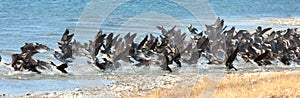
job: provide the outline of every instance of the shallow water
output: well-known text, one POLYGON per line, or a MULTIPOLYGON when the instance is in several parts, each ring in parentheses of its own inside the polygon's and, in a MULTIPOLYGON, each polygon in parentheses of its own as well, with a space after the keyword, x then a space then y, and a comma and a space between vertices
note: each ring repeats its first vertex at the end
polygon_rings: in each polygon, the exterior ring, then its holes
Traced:
POLYGON ((79 90, 85 88, 85 89, 90 88, 100 88, 104 86, 105 84, 109 84, 109 81, 101 80, 100 79, 96 80, 86 80, 68 79, 64 79, 60 80, 56 79, 44 79, 38 80, 34 79, 30 80, 7 80, 1 79, 0 81, 1 87, 0 85, 1 90, 0 92, 1 94, 18 95, 25 95, 26 93, 31 94, 42 94, 46 93, 53 94, 57 94, 70 91, 71 90, 79 90), (91 84, 89 85, 82 85, 84 84, 91 84))
MULTIPOLYGON (((0 3, 0 46, 0 54, 5 62, 9 62, 11 54, 20 52, 19 47, 26 42, 37 42, 48 45, 51 48, 56 49, 56 42, 60 40, 61 35, 64 31, 67 28, 74 32, 79 21, 82 20, 82 14, 87 6, 92 5, 89 0, 41 0, 37 1, 33 0, 23 0, 19 1, 3 0, 0 3)), ((75 32, 75 38, 81 41, 94 38, 96 32, 100 27, 106 32, 116 32, 120 34, 124 34, 128 32, 136 32, 140 34, 151 33, 156 33, 160 32, 154 27, 157 25, 163 25, 169 28, 175 25, 179 28, 181 28, 183 32, 187 32, 186 25, 195 23, 197 28, 202 29, 203 24, 197 24, 194 17, 184 8, 201 9, 202 5, 179 8, 177 4, 191 4, 184 1, 176 3, 166 0, 150 0, 142 2, 127 0, 126 4, 115 9, 103 23, 99 23, 99 21, 86 21, 85 33, 75 32), (127 6, 132 4, 137 6, 127 6), (129 13, 134 12, 141 14, 129 13), (146 11, 147 13, 140 13, 146 11)), ((87 64, 85 59, 79 59, 67 69, 72 75, 62 75, 55 71, 46 72, 40 75, 29 73, 11 72, 9 68, 0 66, 0 94, 22 95, 28 92, 35 94, 49 92, 66 91, 78 88, 100 87, 109 83, 109 81, 101 80, 101 75, 136 75, 134 74, 161 75, 168 72, 161 71, 159 67, 153 66, 136 68, 128 65, 112 72, 103 72, 98 70, 93 66, 87 64), (85 75, 92 75, 88 79, 85 75)), ((213 14, 222 18, 229 27, 234 26, 238 29, 255 29, 257 25, 275 17, 300 17, 300 1, 296 0, 281 1, 279 0, 267 0, 263 1, 259 0, 254 1, 252 0, 209 0, 204 2, 208 3, 214 11, 214 13, 204 13, 201 17, 213 14)), ((211 65, 213 66, 202 63, 195 65, 185 65, 180 69, 175 69, 175 74, 183 72, 192 72, 202 74, 221 74, 225 73, 225 66, 211 65)), ((276 67, 268 67, 265 69, 276 70, 299 70, 299 66, 282 66, 276 67)), ((36 55, 36 58, 47 60, 54 60, 54 58, 49 56, 51 53, 36 55)), ((238 69, 244 69, 255 70, 260 68, 254 66, 240 66, 244 64, 237 64, 238 69)), ((96 13, 92 13, 95 17, 88 17, 91 19, 98 19, 97 17, 107 17, 100 10, 96 13)), ((273 26, 263 25, 266 27, 282 28, 295 27, 293 26, 273 26)), ((108 8, 111 6, 106 2, 112 2, 103 0, 103 8, 108 8)), ((197 0, 189 0, 188 2, 192 2, 197 5, 197 0)), ((192 13, 202 13, 202 9, 192 13)), ((207 23, 209 20, 202 19, 207 23)))

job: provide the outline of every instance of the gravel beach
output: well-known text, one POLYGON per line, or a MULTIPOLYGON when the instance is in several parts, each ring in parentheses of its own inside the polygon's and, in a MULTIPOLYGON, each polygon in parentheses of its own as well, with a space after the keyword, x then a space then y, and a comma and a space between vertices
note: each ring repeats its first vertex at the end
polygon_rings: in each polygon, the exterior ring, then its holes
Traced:
POLYGON ((113 82, 112 83, 101 88, 79 89, 75 89, 68 92, 60 93, 49 93, 34 95, 29 94, 22 96, 16 96, 2 95, 2 97, 65 97, 88 98, 95 97, 99 98, 128 97, 139 97, 143 98, 156 97, 170 98, 183 97, 217 97, 224 96, 223 90, 228 88, 230 89, 234 88, 236 89, 241 88, 245 91, 235 91, 231 93, 224 94, 227 96, 242 96, 251 94, 253 92, 258 91, 262 88, 274 87, 278 86, 284 90, 278 90, 278 88, 274 88, 265 90, 257 94, 261 97, 285 97, 283 96, 292 97, 300 97, 300 71, 279 71, 277 72, 241 72, 225 74, 220 74, 202 75, 194 73, 183 73, 175 75, 173 74, 168 74, 156 76, 139 75, 117 76, 111 76, 104 78, 113 82), (277 83, 276 81, 285 81, 287 78, 292 79, 290 83, 285 85, 277 84, 274 85, 272 82, 277 83), (254 88, 248 88, 249 84, 252 87, 257 87, 254 85, 261 85, 261 87, 254 88), (290 89, 288 91, 284 91, 285 87, 290 89), (277 95, 283 93, 281 92, 285 92, 285 95, 277 95), (241 87, 234 87, 238 85, 241 87), (293 88, 289 88, 291 85, 293 88), (237 82, 237 84, 233 84, 237 82))

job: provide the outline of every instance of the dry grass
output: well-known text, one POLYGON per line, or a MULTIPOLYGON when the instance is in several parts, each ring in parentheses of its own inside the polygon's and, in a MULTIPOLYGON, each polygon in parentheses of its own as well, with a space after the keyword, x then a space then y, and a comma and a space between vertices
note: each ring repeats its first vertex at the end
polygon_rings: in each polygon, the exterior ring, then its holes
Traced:
MULTIPOLYGON (((183 97, 192 98, 199 98, 203 97, 204 90, 211 89, 215 91, 210 97, 221 98, 225 97, 228 98, 255 98, 260 97, 267 98, 265 97, 274 98, 286 98, 291 97, 300 98, 300 71, 293 71, 291 72, 277 72, 257 73, 235 74, 231 74, 225 75, 223 79, 217 84, 210 84, 211 80, 209 80, 207 76, 198 80, 193 86, 185 86, 187 87, 177 86, 172 89, 165 89, 153 92, 148 94, 148 96, 134 97, 135 98, 160 98, 164 97, 179 98, 183 97)), ((122 98, 128 98, 124 94, 122 98)), ((132 98, 132 96, 129 97, 132 98)))
POLYGON ((261 97, 300 97, 300 72, 291 72, 287 73, 283 72, 276 72, 278 73, 273 73, 268 75, 262 74, 256 74, 241 76, 233 75, 235 76, 227 76, 217 87, 218 90, 214 97, 220 97, 224 96, 232 98, 237 97, 245 97, 249 98, 250 97, 254 98, 261 97))

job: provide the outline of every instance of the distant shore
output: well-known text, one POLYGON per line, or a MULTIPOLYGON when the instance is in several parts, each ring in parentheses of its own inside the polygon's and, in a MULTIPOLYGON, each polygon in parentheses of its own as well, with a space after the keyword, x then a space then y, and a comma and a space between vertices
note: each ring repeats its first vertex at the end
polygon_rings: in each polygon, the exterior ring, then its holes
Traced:
POLYGON ((270 25, 281 26, 300 26, 300 18, 275 18, 268 21, 266 25, 270 25))

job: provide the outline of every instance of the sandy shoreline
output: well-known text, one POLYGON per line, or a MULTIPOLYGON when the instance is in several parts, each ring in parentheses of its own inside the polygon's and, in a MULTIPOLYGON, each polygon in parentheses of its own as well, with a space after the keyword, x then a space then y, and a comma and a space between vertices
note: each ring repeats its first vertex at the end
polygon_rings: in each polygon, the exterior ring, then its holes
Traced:
POLYGON ((203 97, 201 98, 210 97, 219 97, 223 96, 234 97, 294 97, 300 97, 300 71, 281 71, 279 72, 256 72, 254 73, 240 72, 228 74, 219 74, 203 75, 195 73, 183 73, 176 75, 172 74, 168 74, 157 76, 138 75, 118 76, 106 77, 107 80, 113 81, 113 83, 102 88, 80 89, 71 90, 71 91, 63 93, 50 93, 34 95, 16 96, 2 95, 1 97, 73 97, 86 98, 95 97, 99 98, 116 97, 140 97, 144 98, 155 97, 165 97, 169 98, 180 97, 189 97, 194 98, 203 97))

